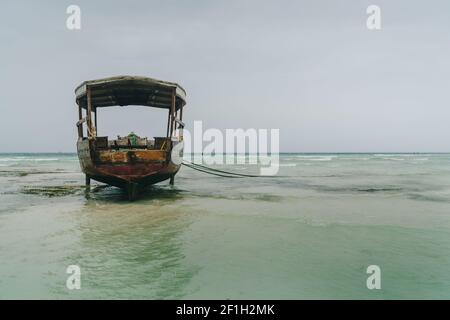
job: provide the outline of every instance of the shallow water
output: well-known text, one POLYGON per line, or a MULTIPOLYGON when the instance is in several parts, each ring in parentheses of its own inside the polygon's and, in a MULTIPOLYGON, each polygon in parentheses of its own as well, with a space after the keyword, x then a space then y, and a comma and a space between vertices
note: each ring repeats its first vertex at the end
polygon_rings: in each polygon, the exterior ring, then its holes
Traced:
MULTIPOLYGON (((0 154, 0 298, 141 298, 160 299, 177 298, 292 299, 315 298, 450 298, 450 154, 282 154, 279 174, 284 177, 231 179, 211 176, 183 167, 176 177, 174 188, 164 182, 148 189, 137 202, 128 202, 121 190, 95 183, 91 192, 86 193, 77 158, 75 154, 0 154), (376 264, 381 268, 382 290, 368 290, 366 286, 366 267, 376 264), (75 264, 81 267, 81 290, 66 289, 66 267, 75 264)), ((221 169, 244 173, 256 173, 254 165, 217 166, 221 169)))

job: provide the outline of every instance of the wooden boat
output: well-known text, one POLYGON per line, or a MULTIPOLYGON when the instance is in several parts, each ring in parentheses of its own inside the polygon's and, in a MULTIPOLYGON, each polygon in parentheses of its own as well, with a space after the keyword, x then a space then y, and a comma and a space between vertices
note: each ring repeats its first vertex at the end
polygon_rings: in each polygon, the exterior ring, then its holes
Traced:
POLYGON ((143 77, 121 76, 83 82, 75 91, 79 113, 77 150, 81 168, 86 176, 86 185, 90 186, 91 179, 127 190, 128 199, 134 199, 143 187, 169 179, 172 185, 174 181, 174 177, 181 165, 183 152, 183 108, 186 103, 186 92, 179 84, 143 77), (168 109, 167 132, 166 137, 155 137, 154 139, 142 138, 132 134, 127 137, 119 137, 114 140, 110 140, 105 136, 97 136, 97 112, 98 108, 114 106, 127 106, 134 105, 168 109))

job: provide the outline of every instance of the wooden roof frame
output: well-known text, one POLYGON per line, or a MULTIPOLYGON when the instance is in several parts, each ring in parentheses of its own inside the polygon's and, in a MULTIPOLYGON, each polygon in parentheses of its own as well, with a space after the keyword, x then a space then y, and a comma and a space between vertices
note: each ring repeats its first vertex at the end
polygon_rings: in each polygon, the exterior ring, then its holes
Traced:
POLYGON ((175 108, 172 112, 177 111, 186 104, 186 93, 184 89, 176 83, 168 82, 146 77, 130 76, 118 76, 94 80, 86 81, 81 84, 75 89, 76 101, 81 108, 88 109, 88 91, 90 91, 90 99, 93 107, 97 108, 115 106, 121 106, 134 105, 168 109, 171 110, 173 102, 173 97, 175 92, 175 108))

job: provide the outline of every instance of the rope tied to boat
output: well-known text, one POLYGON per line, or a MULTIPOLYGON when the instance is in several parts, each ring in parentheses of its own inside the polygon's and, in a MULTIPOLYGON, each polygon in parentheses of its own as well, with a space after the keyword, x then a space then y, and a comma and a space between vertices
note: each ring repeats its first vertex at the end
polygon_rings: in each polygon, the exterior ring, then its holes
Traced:
POLYGON ((194 170, 196 170, 204 173, 222 177, 231 178, 244 178, 248 177, 252 178, 269 177, 271 176, 268 176, 254 175, 237 173, 221 170, 216 169, 202 165, 187 161, 188 160, 183 160, 182 164, 194 170))

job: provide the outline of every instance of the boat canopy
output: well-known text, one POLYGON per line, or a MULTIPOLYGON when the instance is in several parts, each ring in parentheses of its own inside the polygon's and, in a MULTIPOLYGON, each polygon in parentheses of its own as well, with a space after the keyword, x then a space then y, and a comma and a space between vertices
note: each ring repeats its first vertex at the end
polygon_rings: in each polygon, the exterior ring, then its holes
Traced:
POLYGON ((175 93, 175 109, 177 110, 186 104, 186 91, 178 84, 145 77, 131 76, 118 76, 95 80, 85 81, 75 89, 76 99, 77 104, 81 107, 87 109, 87 97, 90 90, 92 107, 95 108, 113 106, 119 106, 136 105, 153 107, 171 109, 173 96, 175 93))

